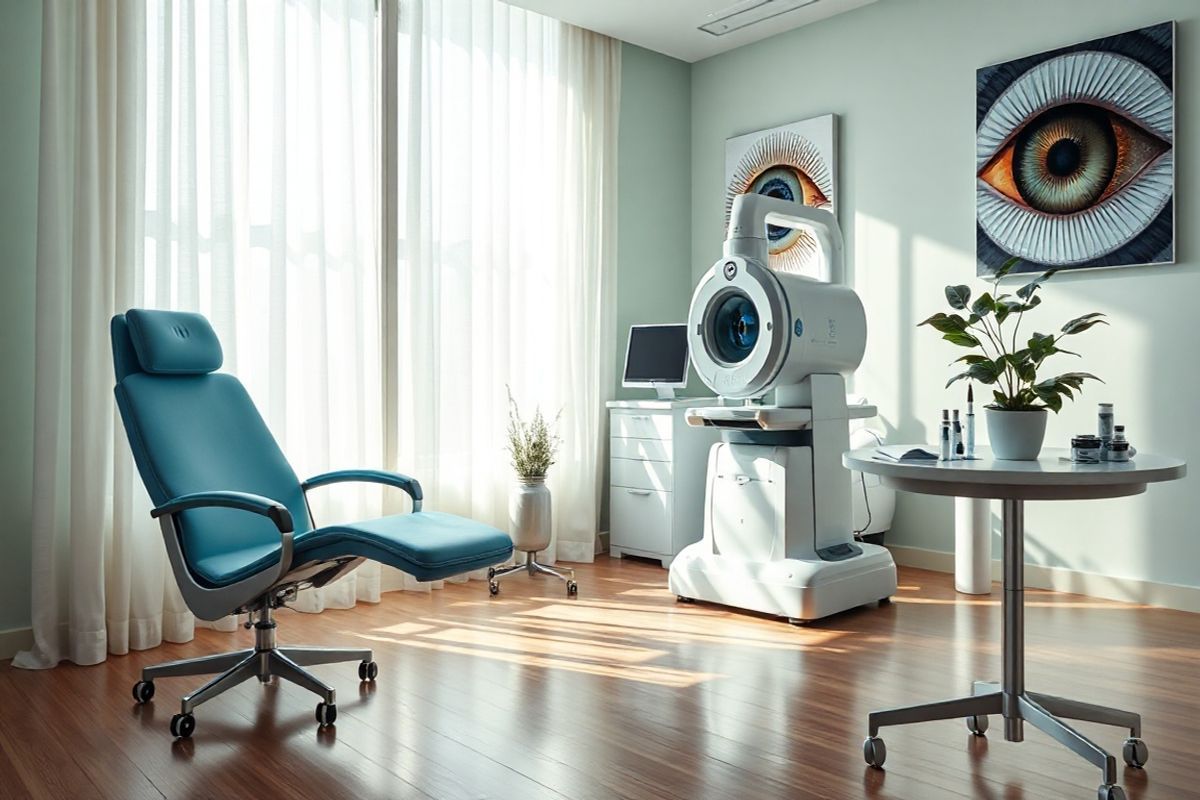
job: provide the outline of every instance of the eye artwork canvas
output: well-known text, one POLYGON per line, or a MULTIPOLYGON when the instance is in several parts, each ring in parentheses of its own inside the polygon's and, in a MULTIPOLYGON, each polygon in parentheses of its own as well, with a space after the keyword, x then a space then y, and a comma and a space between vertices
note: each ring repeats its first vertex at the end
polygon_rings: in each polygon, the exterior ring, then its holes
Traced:
POLYGON ((1174 214, 1174 22, 1168 22, 979 69, 977 73, 977 147, 976 160, 977 274, 987 277, 1013 256, 1021 259, 1012 272, 1173 263, 1175 259, 1174 214))
MULTIPOLYGON (((727 226, 734 196, 752 192, 799 202, 835 213, 835 131, 836 119, 834 115, 827 115, 728 139, 726 143, 726 185, 725 218, 727 226)), ((815 275, 819 268, 819 252, 815 239, 806 231, 768 225, 770 267, 778 271, 815 275)))

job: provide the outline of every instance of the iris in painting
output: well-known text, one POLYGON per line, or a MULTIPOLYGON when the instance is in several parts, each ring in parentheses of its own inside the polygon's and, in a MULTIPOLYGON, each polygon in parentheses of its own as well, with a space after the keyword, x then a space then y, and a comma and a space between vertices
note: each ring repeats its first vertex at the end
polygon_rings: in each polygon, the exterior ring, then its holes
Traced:
MULTIPOLYGON (((834 171, 833 154, 834 116, 828 115, 727 140, 726 155, 726 223, 735 197, 744 193, 757 193, 780 198, 827 210, 834 211, 834 171)), ((768 225, 769 258, 772 269, 806 274, 816 270, 819 253, 816 242, 807 231, 768 225)))
POLYGON ((980 69, 977 75, 977 262, 979 275, 987 275, 1013 256, 1022 259, 1013 272, 1174 262, 1174 129, 1173 60, 1174 23, 1170 22, 980 69))

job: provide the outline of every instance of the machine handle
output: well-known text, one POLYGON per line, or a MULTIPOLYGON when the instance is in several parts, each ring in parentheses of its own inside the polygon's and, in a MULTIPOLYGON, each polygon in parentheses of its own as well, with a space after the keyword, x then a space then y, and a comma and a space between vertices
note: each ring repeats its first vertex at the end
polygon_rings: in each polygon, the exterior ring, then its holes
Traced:
POLYGON ((634 495, 643 496, 648 496, 651 494, 650 490, 627 489, 627 492, 634 495))

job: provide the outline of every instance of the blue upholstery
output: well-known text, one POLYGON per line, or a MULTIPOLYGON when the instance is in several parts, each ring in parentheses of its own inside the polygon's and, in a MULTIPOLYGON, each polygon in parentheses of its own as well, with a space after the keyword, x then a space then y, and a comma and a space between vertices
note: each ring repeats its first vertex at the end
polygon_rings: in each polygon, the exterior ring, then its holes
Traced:
MULTIPOLYGON (((393 566, 423 581, 438 580, 505 561, 512 553, 512 544, 508 534, 464 518, 437 512, 419 512, 384 517, 356 523, 333 525, 298 534, 295 539, 293 562, 296 566, 348 556, 363 557, 393 566)), ((221 554, 195 559, 193 565, 197 573, 210 582, 223 585, 239 580, 269 567, 278 560, 279 546, 278 542, 272 545, 256 545, 221 554)))
POLYGON ((117 315, 111 320, 110 328, 112 343, 115 375, 117 383, 121 382, 124 378, 133 373, 140 372, 141 368, 138 360, 124 315, 117 315))
MULTIPOLYGON (((240 381, 228 374, 176 376, 154 375, 143 372, 129 375, 116 386, 115 394, 140 474, 154 505, 159 506, 179 496, 201 492, 231 490, 257 494, 285 505, 298 532, 312 528, 303 493, 297 478, 240 381)), ((197 508, 179 513, 184 555, 191 565, 202 559, 254 546, 279 547, 279 532, 270 519, 229 508, 197 508)))
POLYGON ((340 470, 315 476, 304 481, 302 485, 305 491, 314 488, 330 484, 344 482, 366 482, 379 483, 402 489, 411 496, 414 501, 423 501, 423 494, 419 483, 414 479, 407 476, 378 470, 362 469, 340 470))
POLYGON ((198 313, 132 309, 125 316, 127 327, 142 370, 155 375, 191 375, 211 373, 220 368, 223 362, 223 352, 215 332, 206 318, 198 313))
MULTIPOLYGON (((350 557, 372 558, 426 580, 439 579, 506 560, 513 550, 510 537, 495 528, 458 517, 431 512, 408 514, 314 530, 301 484, 241 383, 229 374, 206 374, 221 364, 220 344, 202 316, 133 310, 112 320, 116 399, 140 474, 155 505, 160 507, 187 494, 237 492, 261 497, 217 507, 193 507, 178 512, 182 551, 189 570, 203 585, 223 587, 278 563, 280 544, 279 512, 266 516, 245 511, 249 502, 273 501, 286 507, 295 531, 293 565, 350 557)), ((419 484, 405 477, 369 471, 318 476, 312 485, 348 479, 382 480, 420 494, 419 484)))

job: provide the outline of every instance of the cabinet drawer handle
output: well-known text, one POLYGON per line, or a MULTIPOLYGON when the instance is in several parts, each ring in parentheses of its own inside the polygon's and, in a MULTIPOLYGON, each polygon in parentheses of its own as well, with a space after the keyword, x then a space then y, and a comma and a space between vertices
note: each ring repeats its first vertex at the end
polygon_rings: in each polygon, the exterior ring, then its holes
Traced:
POLYGON ((650 490, 645 490, 627 489, 628 493, 635 495, 642 496, 648 496, 651 494, 650 490))

